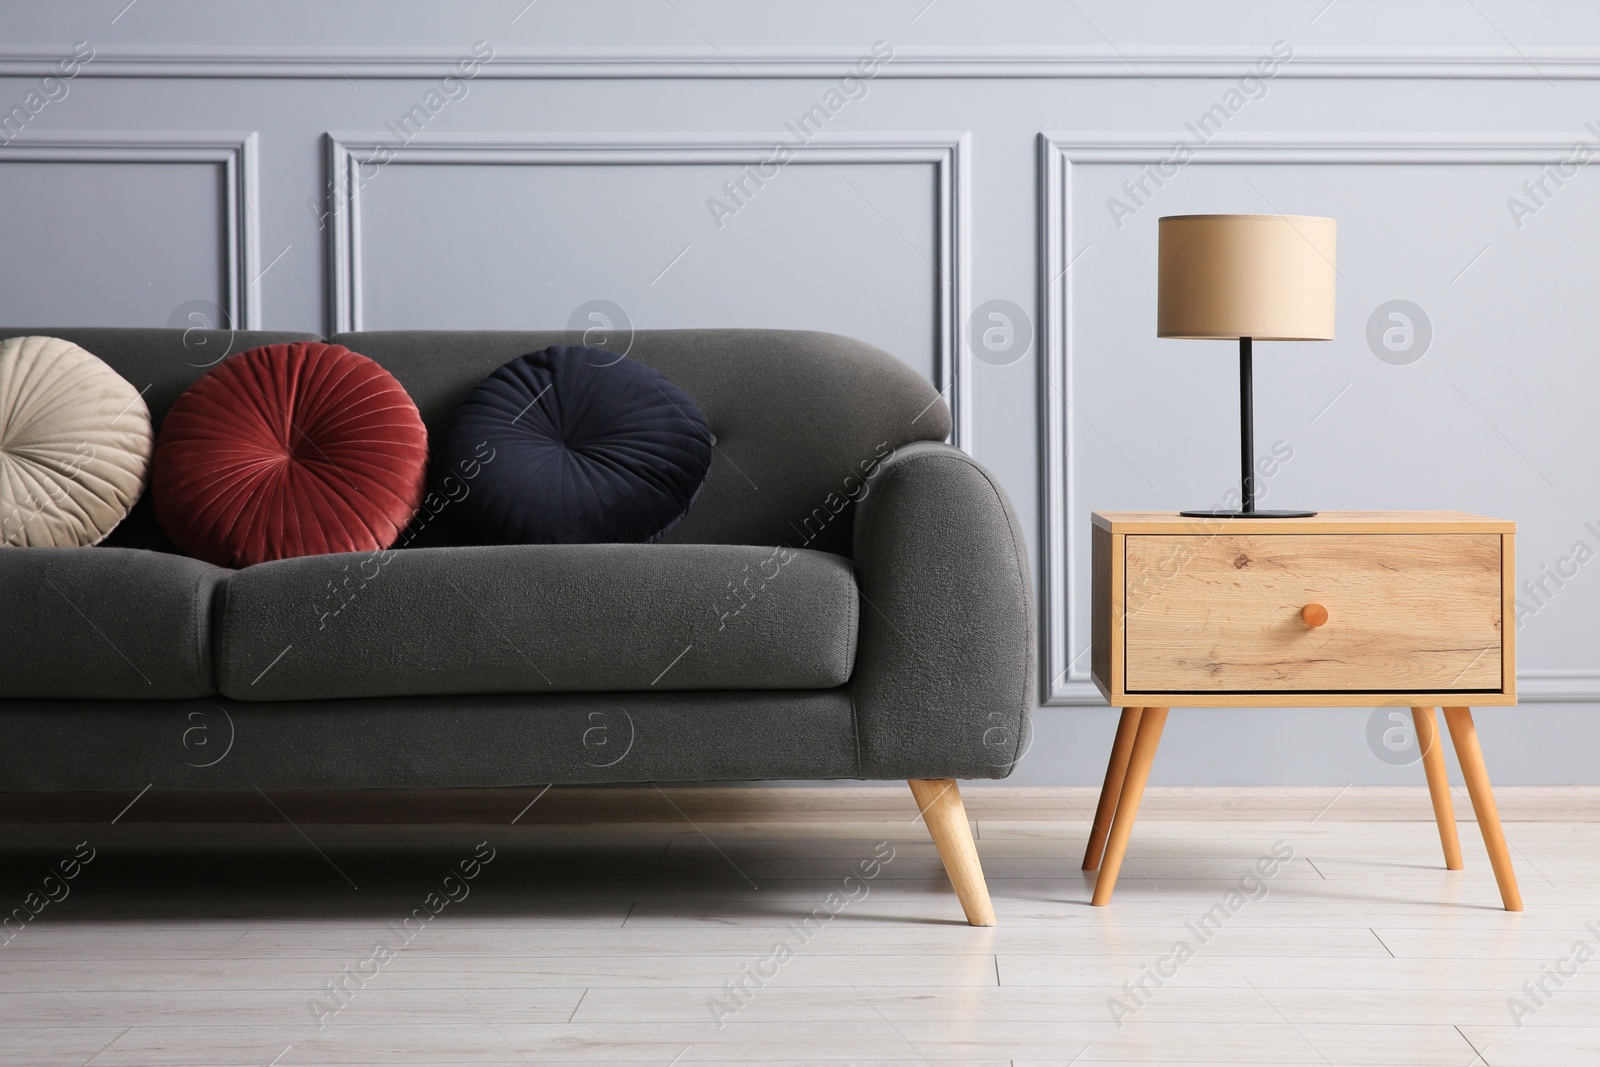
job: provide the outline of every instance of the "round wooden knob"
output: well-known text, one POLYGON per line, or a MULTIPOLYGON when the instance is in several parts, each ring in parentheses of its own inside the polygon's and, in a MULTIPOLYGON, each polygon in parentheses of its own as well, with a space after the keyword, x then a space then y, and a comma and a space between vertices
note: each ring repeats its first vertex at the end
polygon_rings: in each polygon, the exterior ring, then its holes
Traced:
POLYGON ((1319 627, 1325 624, 1329 618, 1329 613, 1323 605, 1316 603, 1309 603, 1302 609, 1301 616, 1304 622, 1311 627, 1319 627))

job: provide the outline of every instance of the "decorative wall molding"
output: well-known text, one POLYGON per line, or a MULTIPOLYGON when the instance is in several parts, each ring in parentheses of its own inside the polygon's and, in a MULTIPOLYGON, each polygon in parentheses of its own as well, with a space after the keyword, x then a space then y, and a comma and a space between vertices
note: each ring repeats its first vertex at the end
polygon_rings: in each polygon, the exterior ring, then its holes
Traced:
POLYGON ((1520 703, 1549 703, 1594 702, 1600 699, 1600 671, 1577 669, 1532 669, 1524 668, 1518 671, 1518 698, 1520 703))
MULTIPOLYGON (((817 136, 785 166, 841 164, 929 164, 936 168, 938 302, 935 358, 936 382, 953 412, 952 444, 971 449, 971 366, 964 326, 970 314, 970 221, 969 135, 964 132, 817 136)), ((523 135, 418 136, 397 152, 385 167, 419 164, 504 165, 700 165, 717 162, 737 166, 762 162, 771 156, 773 140, 770 133, 716 137, 702 135, 610 138, 542 137, 523 135)), ((328 273, 331 334, 362 329, 361 183, 356 168, 371 161, 380 149, 394 151, 383 133, 331 133, 325 134, 329 216, 328 273)))
POLYGON ((236 329, 261 329, 261 301, 259 295, 259 219, 258 138, 256 133, 101 132, 34 134, 31 129, 0 149, 0 166, 9 161, 53 162, 198 163, 223 167, 224 210, 222 259, 226 266, 223 306, 236 329))
MULTIPOLYGON (((1175 136, 1167 132, 1120 135, 1039 133, 1040 246, 1037 281, 1042 314, 1040 501, 1042 518, 1041 702, 1048 705, 1096 705, 1104 703, 1087 670, 1089 629, 1077 618, 1072 593, 1078 582, 1070 572, 1077 539, 1088 531, 1087 514, 1077 514, 1071 474, 1074 423, 1072 395, 1072 169, 1075 164, 1156 164, 1169 157, 1175 136)), ((1320 136, 1286 133, 1247 137, 1217 137, 1197 153, 1186 166, 1234 163, 1279 164, 1552 164, 1568 157, 1574 138, 1569 134, 1455 136, 1351 134, 1320 136)), ((1600 671, 1585 669, 1521 669, 1517 680, 1520 702, 1600 702, 1600 671)))
MULTIPOLYGON (((98 46, 93 63, 83 65, 78 78, 437 78, 459 61, 468 42, 449 47, 261 47, 98 46)), ((1248 46, 1114 48, 1102 45, 1042 49, 987 46, 900 46, 877 78, 1234 78, 1259 60, 1271 42, 1248 46)), ((545 48, 498 47, 493 60, 476 77, 498 79, 759 78, 837 78, 859 61, 870 42, 849 47, 735 46, 722 49, 657 47, 545 48)), ((1275 77, 1279 78, 1590 80, 1600 78, 1600 50, 1559 48, 1446 48, 1426 46, 1303 46, 1275 77)), ((0 76, 45 76, 62 57, 61 47, 15 46, 0 51, 0 76)))

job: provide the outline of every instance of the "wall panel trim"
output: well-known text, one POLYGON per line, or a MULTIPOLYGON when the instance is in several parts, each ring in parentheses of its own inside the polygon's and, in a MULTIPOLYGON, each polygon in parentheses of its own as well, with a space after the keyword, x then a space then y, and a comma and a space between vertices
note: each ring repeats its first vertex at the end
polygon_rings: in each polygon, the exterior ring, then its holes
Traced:
MULTIPOLYGON (((465 43, 448 47, 371 47, 106 45, 97 49, 94 61, 83 66, 78 77, 165 78, 307 78, 311 79, 436 78, 460 59, 465 43)), ((1099 44, 1042 49, 975 45, 900 46, 876 78, 1236 78, 1261 58, 1271 42, 1248 46, 1114 48, 1099 44)), ((768 78, 837 78, 860 59, 869 42, 844 47, 736 46, 720 49, 660 47, 542 48, 497 47, 494 61, 483 66, 477 78, 614 79, 643 78, 743 79, 768 78)), ((1307 46, 1296 49, 1294 60, 1281 66, 1277 78, 1589 80, 1600 78, 1600 50, 1553 47, 1462 48, 1427 46, 1307 46)), ((0 76, 45 76, 61 58, 63 48, 31 45, 0 49, 0 76)))
POLYGON ((223 286, 224 308, 236 329, 261 329, 261 302, 259 294, 259 205, 258 138, 256 133, 100 132, 37 134, 30 131, 0 149, 0 165, 8 161, 153 163, 172 162, 216 164, 223 168, 224 207, 222 256, 226 272, 223 286))
MULTIPOLYGON (((963 330, 970 312, 970 222, 969 133, 818 135, 785 166, 840 164, 930 164, 936 169, 937 239, 937 285, 935 382, 952 410, 952 444, 971 451, 971 357, 963 330)), ((527 135, 417 136, 384 166, 447 164, 481 166, 508 165, 693 165, 723 163, 739 166, 761 162, 771 156, 772 134, 716 136, 531 137, 527 135)), ((329 331, 336 333, 363 329, 362 299, 361 182, 355 180, 357 167, 389 143, 386 133, 326 133, 328 240, 329 331)))
MULTIPOLYGON (((1075 407, 1072 398, 1072 205, 1074 164, 1156 164, 1171 154, 1172 133, 1113 135, 1093 133, 1038 134, 1040 244, 1037 281, 1043 342, 1040 378, 1041 425, 1040 448, 1042 538, 1041 702, 1047 705, 1103 705, 1103 699, 1090 679, 1088 668, 1088 626, 1078 618, 1072 595, 1081 578, 1070 573, 1076 544, 1087 531, 1088 515, 1078 513, 1071 468, 1075 407)), ((1552 164, 1569 156, 1573 139, 1570 134, 1414 135, 1279 134, 1214 138, 1186 166, 1235 163, 1282 164, 1552 164)), ((1600 702, 1600 671, 1582 668, 1523 668, 1517 673, 1520 702, 1600 702)))

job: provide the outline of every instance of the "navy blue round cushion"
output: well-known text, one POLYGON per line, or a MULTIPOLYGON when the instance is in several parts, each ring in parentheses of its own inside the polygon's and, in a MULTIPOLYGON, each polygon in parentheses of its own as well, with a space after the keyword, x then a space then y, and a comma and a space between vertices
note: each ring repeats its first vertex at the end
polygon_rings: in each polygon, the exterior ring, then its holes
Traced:
POLYGON ((685 515, 709 472, 712 434, 702 412, 687 394, 654 369, 606 350, 576 346, 553 346, 506 363, 473 389, 451 415, 441 457, 445 470, 479 469, 461 503, 469 528, 478 539, 498 543, 641 543, 655 541, 685 515))

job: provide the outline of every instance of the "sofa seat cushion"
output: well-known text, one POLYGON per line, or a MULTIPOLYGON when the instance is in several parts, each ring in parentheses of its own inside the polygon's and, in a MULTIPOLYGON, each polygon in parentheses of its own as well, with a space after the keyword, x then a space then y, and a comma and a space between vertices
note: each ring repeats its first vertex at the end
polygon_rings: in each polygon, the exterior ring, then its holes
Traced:
POLYGON ((236 573, 228 580, 218 607, 216 670, 222 693, 242 701, 492 693, 829 688, 848 682, 853 667, 858 627, 858 596, 850 562, 823 552, 750 546, 605 544, 474 546, 331 555, 267 562, 236 573))
POLYGON ((3 594, 0 631, 0 698, 166 699, 214 695, 211 634, 212 604, 215 590, 229 572, 189 558, 139 549, 63 547, 0 551, 0 590, 3 594))

